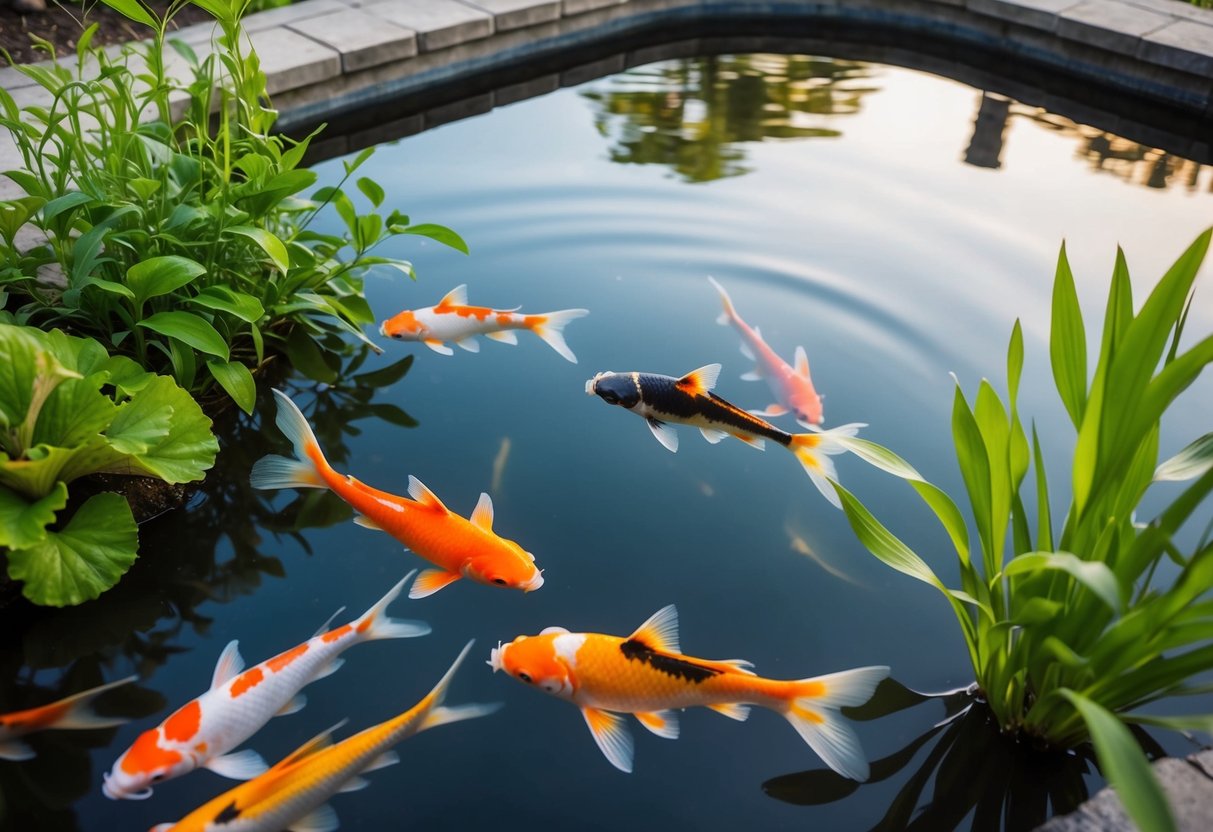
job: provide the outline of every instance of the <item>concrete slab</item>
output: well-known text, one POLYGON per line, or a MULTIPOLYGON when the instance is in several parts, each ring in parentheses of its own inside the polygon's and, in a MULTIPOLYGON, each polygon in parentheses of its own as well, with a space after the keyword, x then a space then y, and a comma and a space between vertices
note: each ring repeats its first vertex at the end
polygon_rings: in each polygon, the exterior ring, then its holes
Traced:
POLYGON ((1177 21, 1143 36, 1138 54, 1143 60, 1213 79, 1213 25, 1206 25, 1185 19, 1177 21))
POLYGON ((249 36, 261 60, 261 66, 267 77, 268 92, 272 95, 286 90, 313 85, 340 75, 342 71, 341 57, 338 52, 302 35, 284 28, 273 28, 252 32, 249 36))
POLYGON ((417 33, 419 51, 431 52, 489 36, 494 32, 493 15, 454 0, 361 0, 364 10, 377 17, 417 33))
POLYGON ((306 2, 295 2, 289 5, 256 13, 245 18, 243 22, 245 31, 252 32, 262 31, 296 22, 303 19, 325 15, 350 9, 351 4, 342 0, 306 0, 306 2))
POLYGON ((383 20, 362 10, 348 8, 343 10, 292 22, 286 27, 341 53, 342 71, 349 73, 418 54, 416 32, 383 20))
POLYGON ((521 83, 505 86, 495 91, 494 96, 496 106, 503 106, 549 93, 555 91, 560 87, 560 75, 552 73, 521 83))
POLYGON ((1086 44, 1131 55, 1136 53, 1141 36, 1161 28, 1173 21, 1169 16, 1114 0, 1090 0, 1084 3, 1060 12, 1056 31, 1058 35, 1086 44))
POLYGON ((628 1, 626 0, 562 0, 562 16, 568 16, 580 14, 613 5, 617 5, 628 1))
POLYGON ((969 0, 967 7, 974 12, 1052 32, 1057 27, 1058 13, 1082 4, 1083 0, 969 0))
POLYGON ((534 25, 540 23, 557 20, 561 17, 561 0, 462 0, 468 5, 494 15, 495 31, 502 32, 534 25))

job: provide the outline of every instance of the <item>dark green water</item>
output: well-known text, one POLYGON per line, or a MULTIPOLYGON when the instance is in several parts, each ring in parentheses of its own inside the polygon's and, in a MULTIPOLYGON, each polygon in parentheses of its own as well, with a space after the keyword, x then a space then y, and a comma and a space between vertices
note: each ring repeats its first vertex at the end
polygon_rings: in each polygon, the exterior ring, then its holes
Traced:
MULTIPOLYGON (((741 313, 784 358, 806 347, 829 425, 855 421, 955 495, 963 490, 950 446, 951 371, 971 393, 984 375, 1003 388, 1006 340, 1016 316, 1023 320, 1027 358, 1020 411, 1036 417, 1060 501, 1071 440, 1047 372, 1048 305, 1058 244, 1065 237, 1086 314, 1097 321, 1117 244, 1124 245, 1140 296, 1213 216, 1210 170, 1018 103, 982 102, 981 92, 917 72, 823 59, 759 56, 668 62, 517 104, 384 146, 364 167, 413 218, 459 229, 473 249, 469 258, 416 238, 387 253, 414 261, 418 283, 384 273, 368 280, 370 302, 381 316, 434 303, 452 286, 467 282, 471 303, 536 311, 586 306, 592 314, 566 330, 579 365, 568 364, 534 337, 444 358, 416 345, 388 343, 358 373, 417 356, 405 376, 380 388, 289 383, 338 469, 400 494, 413 473, 464 516, 487 489, 496 503, 496 530, 537 554, 547 584, 529 596, 463 582, 423 601, 397 601, 394 614, 431 622, 431 637, 355 647, 341 672, 310 687, 305 711, 273 721, 248 744, 272 761, 345 716, 350 733, 408 708, 433 684, 469 637, 478 640, 450 701, 504 701, 493 718, 433 731, 403 744, 401 765, 371 775, 372 788, 333 800, 344 829, 870 829, 882 819, 934 748, 909 745, 945 715, 936 701, 857 726, 870 760, 904 752, 906 766, 838 801, 803 807, 767 796, 764 781, 822 766, 781 717, 760 711, 743 725, 704 710, 685 713, 676 743, 637 729, 635 774, 623 776, 603 760, 574 708, 491 672, 482 663, 495 643, 550 626, 625 635, 664 604, 678 604, 687 653, 752 659, 761 674, 789 679, 869 664, 889 664, 900 683, 927 692, 963 687, 972 679, 953 618, 934 591, 886 568, 867 554, 785 451, 708 444, 686 428, 678 455, 665 452, 638 418, 583 395, 584 380, 601 369, 679 374, 713 361, 725 364, 717 393, 747 408, 770 403, 766 385, 744 383, 735 333, 712 323, 720 308, 707 275, 728 287, 741 313)), ((251 664, 304 640, 340 605, 357 615, 411 568, 425 565, 385 535, 357 527, 333 497, 251 494, 245 482, 253 459, 286 447, 273 427, 226 424, 223 452, 203 498, 144 526, 142 561, 116 591, 75 611, 7 613, 0 669, 0 711, 27 706, 137 671, 141 689, 114 698, 113 707, 147 715, 116 731, 48 733, 34 740, 41 757, 28 765, 0 761, 5 829, 141 830, 179 817, 232 784, 204 770, 163 785, 148 802, 111 803, 100 795, 101 774, 140 732, 206 688, 221 647, 235 637, 251 664)), ((954 584, 945 541, 905 486, 851 458, 839 460, 840 478, 954 584)), ((929 766, 905 809, 927 829, 960 823, 972 804, 953 787, 998 753, 979 724, 969 729, 937 787, 929 766)), ((1213 386, 1203 378, 1164 421, 1163 457, 1207 431, 1213 386)), ((825 801, 836 786, 810 776, 771 788, 800 802, 825 801)), ((1077 768, 1050 781, 1063 804, 1101 781, 1077 768)), ((1202 336, 1213 327, 1213 305, 1195 305, 1187 331, 1202 336)), ((338 160, 321 165, 322 181, 336 182, 342 169, 338 160)), ((1184 739, 1159 736, 1171 754, 1188 750, 1184 739)))

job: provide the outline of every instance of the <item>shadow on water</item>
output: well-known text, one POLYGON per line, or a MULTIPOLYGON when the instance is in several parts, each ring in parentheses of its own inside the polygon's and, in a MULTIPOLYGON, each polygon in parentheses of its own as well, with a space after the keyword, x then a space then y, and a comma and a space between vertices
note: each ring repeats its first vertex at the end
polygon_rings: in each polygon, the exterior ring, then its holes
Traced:
MULTIPOLYGON (((815 806, 834 803, 863 792, 868 785, 896 778, 904 782, 883 816, 869 832, 958 829, 971 817, 970 829, 1024 832, 1035 828, 1052 816, 1072 812, 1089 797, 1087 776, 1096 770, 1093 750, 1088 743, 1069 753, 1036 747, 1032 742, 1003 733, 974 688, 924 695, 888 678, 880 685, 871 700, 861 707, 842 709, 849 718, 860 721, 872 720, 918 706, 943 707, 943 716, 893 754, 871 762, 871 775, 866 784, 858 783, 825 768, 782 775, 763 782, 762 788, 768 796, 794 805, 815 806)), ((1166 753, 1144 730, 1133 731, 1151 761, 1166 753)))
MULTIPOLYGON (((280 559, 263 555, 260 550, 266 535, 292 537, 309 556, 312 552, 301 531, 349 520, 352 510, 328 491, 305 491, 279 510, 271 502, 272 492, 257 491, 249 485, 248 473, 257 458, 282 448, 281 433, 273 426, 276 407, 272 396, 262 395, 252 416, 231 408, 214 420, 221 448, 215 465, 186 508, 161 515, 140 525, 140 558, 117 586, 92 602, 59 610, 17 604, 0 614, 5 649, 0 651, 0 713, 40 706, 117 677, 114 665, 124 659, 143 680, 155 674, 171 655, 186 650, 181 641, 188 632, 204 637, 213 619, 203 608, 208 603, 224 603, 255 592, 265 580, 286 578, 286 568, 280 559), (57 671, 53 685, 38 681, 48 671, 57 671)), ((38 757, 18 763, 0 760, 0 829, 68 830, 78 828, 71 805, 96 784, 87 751, 108 745, 116 729, 44 731, 27 738, 38 757)), ((339 464, 348 458, 347 438, 360 435, 359 420, 376 419, 406 428, 418 423, 398 406, 373 401, 377 389, 402 380, 412 366, 412 356, 377 370, 358 373, 368 355, 365 348, 344 365, 337 385, 316 385, 295 377, 275 382, 301 405, 330 460, 339 464)), ((98 712, 135 718, 153 715, 168 705, 163 696, 136 684, 114 689, 99 700, 98 712)))

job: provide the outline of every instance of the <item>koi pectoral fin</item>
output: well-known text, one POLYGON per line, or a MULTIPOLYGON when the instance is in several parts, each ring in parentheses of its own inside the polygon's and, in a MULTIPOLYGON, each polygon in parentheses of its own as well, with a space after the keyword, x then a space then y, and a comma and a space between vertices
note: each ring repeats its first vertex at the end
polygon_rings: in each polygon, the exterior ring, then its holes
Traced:
POLYGON ((748 412, 754 415, 764 418, 771 418, 783 415, 788 412, 787 408, 777 403, 773 403, 764 410, 749 410, 748 412))
POLYGON ((18 739, 10 739, 0 744, 0 759, 12 761, 20 761, 34 758, 36 755, 34 751, 30 746, 18 739))
POLYGON ((243 751, 212 758, 204 763, 204 767, 223 777, 238 780, 248 780, 258 776, 269 769, 262 757, 254 751, 247 749, 243 751))
POLYGON ((290 832, 335 832, 339 827, 339 821, 335 811, 326 804, 314 810, 309 814, 293 823, 289 827, 290 832))
POLYGON ((712 444, 716 444, 720 442, 728 436, 727 432, 706 428, 700 428, 700 431, 706 441, 712 444))
POLYGON ((459 573, 454 573, 438 569, 426 569, 418 576, 409 591, 409 598, 414 600, 427 597, 439 591, 462 577, 459 573))
POLYGON ((454 354, 454 350, 445 345, 443 341, 436 339, 424 339, 423 342, 428 348, 437 353, 443 355, 450 356, 454 354))
POLYGON ((633 740, 624 720, 620 715, 598 709, 586 707, 582 709, 583 716, 599 748, 613 766, 626 773, 632 773, 634 750, 633 740))
POLYGON ((679 443, 677 432, 669 425, 656 419, 648 418, 646 421, 655 438, 665 447, 672 452, 677 452, 679 443))

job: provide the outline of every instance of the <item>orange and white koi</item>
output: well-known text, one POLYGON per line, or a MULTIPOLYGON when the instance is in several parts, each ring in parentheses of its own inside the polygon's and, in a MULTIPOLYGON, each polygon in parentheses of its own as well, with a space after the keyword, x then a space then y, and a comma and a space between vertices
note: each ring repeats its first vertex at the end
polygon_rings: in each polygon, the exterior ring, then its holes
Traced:
POLYGON ((492 650, 489 665, 547 693, 578 705, 599 748, 615 768, 631 773, 633 765, 633 740, 620 713, 632 713, 645 728, 663 738, 676 739, 679 734, 678 710, 702 705, 738 721, 746 721, 752 704, 783 714, 805 741, 834 771, 859 782, 867 779, 870 770, 856 734, 839 713, 839 708, 867 702, 878 683, 889 675, 889 667, 873 666, 790 682, 756 676, 745 660, 705 660, 680 653, 676 610, 673 604, 660 610, 627 638, 591 633, 572 633, 562 627, 549 627, 536 636, 521 636, 492 650))
POLYGON ((535 566, 533 555, 514 542, 492 532, 494 513, 490 496, 483 492, 469 520, 450 511, 433 492, 413 476, 409 477, 408 499, 373 488, 351 476, 339 474, 328 464, 305 417, 289 397, 275 389, 278 404, 277 425, 294 445, 295 459, 270 454, 255 463, 249 480, 258 489, 325 488, 332 490, 357 512, 354 522, 366 528, 384 531, 438 568, 424 570, 410 590, 409 598, 423 598, 464 577, 487 584, 532 591, 543 586, 542 571, 535 566))
POLYGON ((741 318, 723 287, 711 276, 709 281, 719 294, 723 305, 723 311, 716 322, 724 326, 732 325, 741 336, 741 354, 757 363, 755 368, 741 376, 742 380, 753 381, 765 379, 777 401, 762 411, 757 411, 757 415, 770 418, 779 416, 790 411, 798 422, 805 427, 815 427, 823 422, 822 398, 817 392, 811 380, 807 355, 802 346, 797 346, 794 357, 795 369, 783 361, 764 341, 758 328, 752 328, 741 318))
POLYGON ((468 644, 433 690, 415 706, 393 718, 333 745, 331 735, 338 725, 305 744, 257 778, 216 797, 176 823, 158 824, 150 832, 273 832, 286 829, 311 832, 330 832, 338 828, 338 818, 327 802, 336 793, 360 790, 370 784, 361 775, 396 763, 400 759, 391 747, 418 733, 442 725, 492 714, 499 706, 475 704, 451 707, 443 704, 452 677, 472 645, 468 644))
POLYGON ((92 688, 43 706, 0 715, 0 759, 18 761, 31 759, 36 756, 34 750, 19 738, 44 730, 59 730, 74 729, 85 730, 114 727, 126 723, 129 719, 105 717, 96 714, 92 707, 93 701, 107 691, 133 682, 137 677, 132 676, 92 688))
POLYGON ((417 637, 431 632, 424 622, 396 620, 386 616, 386 608, 397 597, 413 573, 408 574, 362 616, 342 626, 316 633, 311 639, 246 670, 235 640, 228 644, 218 660, 209 690, 175 711, 157 727, 141 734, 104 775, 103 792, 110 799, 147 799, 154 785, 204 767, 231 779, 249 779, 266 771, 265 763, 254 750, 229 753, 276 716, 295 713, 307 704, 301 688, 336 671, 342 664, 341 654, 352 646, 372 640, 417 637))
POLYGON ((479 343, 474 336, 481 335, 506 344, 517 345, 515 330, 531 330, 564 358, 574 364, 578 361, 564 339, 563 329, 570 321, 590 314, 584 309, 572 309, 540 314, 524 314, 514 310, 502 310, 467 305, 466 285, 459 285, 432 307, 403 311, 381 323, 380 334, 397 340, 420 341, 434 351, 444 355, 453 355, 453 350, 445 343, 449 341, 470 352, 479 352, 479 343))
POLYGON ((848 450, 840 440, 855 435, 863 425, 858 423, 839 426, 829 430, 795 434, 785 432, 760 417, 738 407, 711 392, 720 374, 721 364, 710 364, 678 378, 648 373, 600 373, 586 382, 585 393, 598 396, 609 404, 620 406, 643 417, 657 440, 670 451, 677 452, 679 436, 668 423, 678 423, 697 427, 707 441, 714 444, 732 436, 759 450, 765 450, 765 441, 769 439, 791 450, 820 492, 836 507, 840 507, 840 500, 831 482, 837 479, 836 468, 828 457, 848 450))

